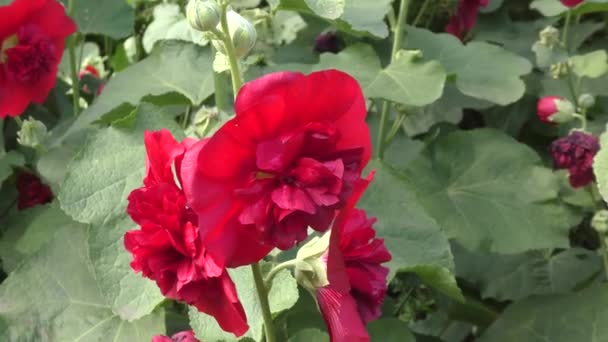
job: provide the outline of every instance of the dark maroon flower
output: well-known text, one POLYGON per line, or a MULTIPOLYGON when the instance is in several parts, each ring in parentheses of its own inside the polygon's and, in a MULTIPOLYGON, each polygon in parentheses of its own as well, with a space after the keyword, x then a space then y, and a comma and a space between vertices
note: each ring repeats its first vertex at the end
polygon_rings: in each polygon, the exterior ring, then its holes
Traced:
POLYGON ((475 26, 479 9, 481 7, 488 6, 489 0, 460 0, 456 14, 451 17, 445 30, 449 33, 457 37, 462 40, 467 32, 468 32, 475 26))
POLYGON ((28 172, 21 172, 17 177, 16 185, 18 193, 18 209, 21 210, 33 207, 37 205, 43 204, 51 202, 53 198, 53 194, 50 188, 40 180, 40 178, 33 174, 28 172))
POLYGON ((554 167, 557 169, 567 169, 569 172, 569 180, 571 185, 575 188, 586 186, 595 179, 593 171, 593 159, 600 147, 598 138, 592 135, 579 131, 574 131, 569 135, 553 142, 550 149, 554 160, 554 167))
POLYGON ((188 330, 190 331, 185 331, 179 332, 170 337, 162 335, 157 335, 152 338, 151 342, 200 342, 195 336, 193 330, 188 330))
POLYGON ((318 53, 322 53, 327 52, 336 53, 340 52, 343 48, 343 42, 336 33, 332 32, 328 32, 326 33, 322 33, 317 36, 315 40, 314 51, 318 53))
POLYGON ((585 1, 583 0, 561 0, 561 3, 566 6, 570 8, 575 7, 585 1))

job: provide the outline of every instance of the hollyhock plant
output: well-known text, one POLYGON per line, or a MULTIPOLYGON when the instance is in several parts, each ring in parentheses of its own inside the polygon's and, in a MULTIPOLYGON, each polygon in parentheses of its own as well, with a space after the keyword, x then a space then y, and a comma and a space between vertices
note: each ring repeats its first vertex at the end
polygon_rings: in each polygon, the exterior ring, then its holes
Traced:
POLYGON ((445 30, 449 33, 457 37, 462 40, 465 36, 465 34, 475 27, 476 22, 479 9, 488 5, 489 0, 459 0, 458 8, 456 14, 451 17, 450 18, 445 30))
POLYGON ((580 4, 584 2, 584 0, 561 0, 561 3, 565 6, 569 7, 570 8, 575 7, 580 4))
POLYGON ((570 134, 553 142, 550 149, 556 169, 567 169, 569 173, 569 180, 571 185, 575 188, 579 188, 587 185, 594 181, 595 177, 593 171, 593 159, 600 148, 598 138, 590 134, 580 131, 575 131, 570 134))
MULTIPOLYGON (((207 232, 199 223, 198 218, 186 204, 186 199, 182 190, 175 182, 173 167, 179 176, 184 154, 195 141, 188 139, 178 144, 167 129, 155 132, 146 132, 144 138, 147 152, 146 171, 144 186, 130 193, 127 212, 141 228, 126 233, 124 239, 125 247, 134 256, 130 266, 137 272, 142 272, 144 276, 155 281, 163 294, 169 298, 183 301, 214 317, 222 328, 239 336, 245 333, 248 329, 244 310, 238 299, 235 287, 225 268, 225 263, 222 257, 230 253, 231 246, 207 244, 205 240, 207 232)), ((250 243, 248 255, 253 253, 255 258, 260 258, 267 254, 268 248, 256 248, 256 244, 250 243)), ((234 234, 247 234, 235 228, 229 231, 234 234)), ((177 180, 181 185, 181 180, 178 176, 177 180)))
POLYGON ((55 0, 16 0, 7 6, 0 6, 0 61, 0 118, 8 116, 17 116, 22 114, 30 102, 42 104, 45 100, 48 94, 55 84, 58 66, 64 50, 65 38, 76 31, 76 25, 65 13, 65 9, 61 3, 55 0))
POLYGON ((178 332, 170 337, 161 335, 154 336, 151 341, 152 342, 200 342, 195 336, 194 332, 191 330, 187 331, 178 332))
POLYGON ((19 210, 23 210, 29 208, 39 205, 48 203, 52 201, 54 196, 49 186, 43 183, 39 177, 29 172, 24 171, 17 175, 16 184, 18 195, 18 199, 17 206, 19 210))
POLYGON ((391 256, 386 248, 382 239, 376 238, 373 226, 375 219, 367 217, 365 211, 353 208, 356 202, 369 183, 370 178, 366 181, 360 181, 357 190, 349 204, 339 215, 331 232, 329 248, 326 254, 322 257, 326 262, 329 285, 316 290, 316 297, 321 311, 328 327, 332 342, 363 341, 370 341, 364 325, 380 317, 381 313, 381 307, 387 291, 387 277, 390 270, 380 264, 391 261, 391 256))
POLYGON ((285 250, 306 238, 308 226, 320 232, 327 230, 337 211, 350 195, 353 185, 370 158, 371 145, 368 127, 365 122, 366 112, 364 97, 358 83, 350 76, 334 69, 305 75, 293 72, 272 73, 246 84, 239 93, 235 105, 236 117, 228 122, 195 154, 188 154, 183 162, 190 170, 183 176, 188 202, 201 218, 218 229, 215 236, 226 236, 220 232, 227 229, 223 222, 236 215, 239 222, 260 233, 264 242, 285 250))

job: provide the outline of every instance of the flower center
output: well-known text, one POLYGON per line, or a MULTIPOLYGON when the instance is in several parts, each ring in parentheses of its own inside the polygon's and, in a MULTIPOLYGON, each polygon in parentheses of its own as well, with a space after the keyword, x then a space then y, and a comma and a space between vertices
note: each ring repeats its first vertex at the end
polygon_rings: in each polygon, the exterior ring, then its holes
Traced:
POLYGON ((52 67, 56 62, 55 51, 55 47, 51 41, 34 27, 29 26, 20 28, 16 35, 11 36, 2 43, 0 54, 0 63, 4 64, 8 75, 12 79, 18 82, 27 84, 37 82, 43 77, 52 71, 52 67))

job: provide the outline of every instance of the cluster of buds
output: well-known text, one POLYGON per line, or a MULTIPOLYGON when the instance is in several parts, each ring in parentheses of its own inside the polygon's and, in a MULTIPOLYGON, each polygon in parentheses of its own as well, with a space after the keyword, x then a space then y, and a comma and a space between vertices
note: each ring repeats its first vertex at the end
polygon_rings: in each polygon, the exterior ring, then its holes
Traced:
POLYGON ((220 5, 214 0, 190 0, 187 6, 186 13, 189 24, 194 29, 203 32, 210 33, 214 47, 222 54, 227 55, 226 39, 222 39, 225 33, 221 24, 223 12, 226 11, 225 18, 230 37, 237 57, 243 57, 249 53, 255 45, 257 38, 257 34, 254 26, 245 18, 233 10, 227 8, 227 4, 220 5))

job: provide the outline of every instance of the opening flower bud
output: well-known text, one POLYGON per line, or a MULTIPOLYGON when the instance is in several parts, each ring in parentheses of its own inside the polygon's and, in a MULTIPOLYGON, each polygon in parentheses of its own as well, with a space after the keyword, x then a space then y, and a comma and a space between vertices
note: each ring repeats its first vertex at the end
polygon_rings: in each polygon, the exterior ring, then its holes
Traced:
MULTIPOLYGON (((256 43, 257 35, 256 29, 250 22, 235 11, 230 10, 227 13, 228 28, 235 48, 235 52, 238 57, 243 57, 249 53, 256 43)), ((214 39, 213 44, 217 51, 225 55, 227 54, 224 44, 220 41, 214 39)), ((217 28, 221 30, 221 26, 217 28)))
POLYGON ((585 94, 580 95, 578 99, 579 106, 584 109, 588 109, 594 106, 595 104, 595 98, 593 95, 585 93, 585 94))
POLYGON ((220 22, 221 10, 218 4, 213 0, 190 0, 187 6, 186 13, 188 21, 191 27, 199 31, 204 31, 202 32, 213 30, 218 24, 220 22))
POLYGON ((542 122, 549 123, 565 123, 574 119, 575 109, 573 104, 569 101, 563 98, 555 96, 547 96, 539 99, 537 106, 537 115, 542 122))
POLYGON ((309 290, 313 291, 328 285, 329 283, 327 275, 327 254, 329 243, 330 234, 329 232, 320 237, 315 237, 299 249, 296 258, 295 273, 296 279, 300 285, 309 290))
POLYGON ((20 130, 17 134, 18 136, 17 141, 23 146, 29 147, 37 149, 42 148, 45 142, 48 138, 48 132, 46 126, 41 122, 32 118, 28 118, 28 119, 24 121, 22 126, 20 130))
POLYGON ((558 43, 560 42, 559 30, 552 26, 547 26, 540 32, 539 37, 539 43, 548 47, 552 47, 558 43))

